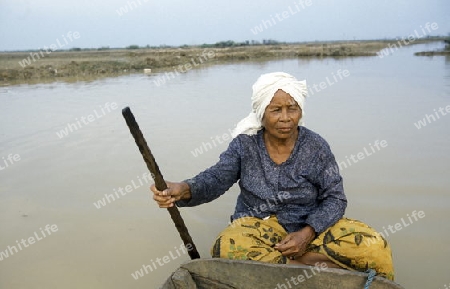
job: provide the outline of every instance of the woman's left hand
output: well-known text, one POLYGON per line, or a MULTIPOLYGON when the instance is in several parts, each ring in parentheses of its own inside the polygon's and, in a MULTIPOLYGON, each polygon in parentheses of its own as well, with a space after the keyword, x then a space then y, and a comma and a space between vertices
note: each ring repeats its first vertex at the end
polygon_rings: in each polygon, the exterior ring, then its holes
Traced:
POLYGON ((283 256, 285 256, 291 259, 294 259, 303 255, 311 241, 314 240, 316 234, 314 230, 311 226, 306 226, 300 230, 289 234, 281 241, 274 246, 274 248, 281 252, 283 256))

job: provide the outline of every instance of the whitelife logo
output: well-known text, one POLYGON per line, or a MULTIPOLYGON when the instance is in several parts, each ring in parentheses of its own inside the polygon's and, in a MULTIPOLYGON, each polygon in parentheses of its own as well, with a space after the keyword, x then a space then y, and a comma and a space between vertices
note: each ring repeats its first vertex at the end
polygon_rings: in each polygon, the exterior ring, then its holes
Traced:
POLYGON ((44 51, 40 48, 38 48, 39 52, 30 52, 30 56, 29 56, 21 61, 18 62, 21 67, 24 68, 32 63, 32 61, 35 62, 40 59, 43 58, 53 52, 64 47, 75 40, 79 39, 81 37, 79 32, 73 32, 73 34, 70 30, 66 35, 62 35, 63 39, 62 44, 60 40, 61 39, 56 39, 56 44, 57 42, 58 46, 55 44, 50 44, 49 47, 45 46, 44 46, 43 50, 44 49, 46 54, 44 54, 44 51))
POLYGON ((102 106, 99 106, 100 110, 95 109, 92 114, 87 115, 89 116, 83 116, 79 118, 81 119, 76 118, 74 123, 68 123, 66 127, 58 132, 56 132, 57 136, 61 139, 69 135, 69 133, 76 131, 100 118, 101 118, 107 114, 118 108, 118 104, 114 102, 110 103, 112 104, 108 103, 102 106))
POLYGON ((0 251, 0 261, 2 261, 7 258, 13 255, 35 243, 38 241, 42 240, 53 233, 57 232, 58 228, 56 224, 51 225, 47 224, 44 228, 45 229, 40 228, 40 232, 34 232, 33 236, 28 237, 27 239, 16 240, 17 245, 7 246, 7 249, 3 251, 0 251))

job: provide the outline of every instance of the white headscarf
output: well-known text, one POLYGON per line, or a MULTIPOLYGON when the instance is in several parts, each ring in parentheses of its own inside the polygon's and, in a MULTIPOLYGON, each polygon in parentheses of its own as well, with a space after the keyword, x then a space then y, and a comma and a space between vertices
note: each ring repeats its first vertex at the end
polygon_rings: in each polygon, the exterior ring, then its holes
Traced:
POLYGON ((253 91, 252 99, 252 112, 245 118, 240 121, 232 133, 233 138, 240 134, 245 134, 252 135, 257 133, 262 127, 262 119, 266 108, 269 104, 277 91, 280 89, 289 94, 299 105, 303 112, 302 118, 299 121, 299 125, 303 125, 304 108, 304 104, 307 93, 306 80, 299 81, 292 75, 282 72, 275 72, 261 75, 252 87, 253 91))

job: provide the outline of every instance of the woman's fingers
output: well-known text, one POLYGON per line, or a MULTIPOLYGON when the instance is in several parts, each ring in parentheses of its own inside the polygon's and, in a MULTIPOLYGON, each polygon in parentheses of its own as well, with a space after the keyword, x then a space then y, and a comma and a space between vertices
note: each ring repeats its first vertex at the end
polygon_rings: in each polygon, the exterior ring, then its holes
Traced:
POLYGON ((282 254, 282 255, 286 256, 290 256, 298 253, 298 247, 294 245, 289 244, 285 244, 287 245, 277 248, 282 254))
POLYGON ((286 250, 290 247, 288 244, 290 240, 288 237, 290 236, 287 236, 287 237, 280 241, 279 243, 275 244, 274 248, 281 252, 285 251, 286 250))
POLYGON ((153 193, 153 198, 157 203, 160 208, 168 208, 173 206, 176 200, 175 196, 172 196, 172 193, 170 188, 165 189, 167 190, 161 191, 157 190, 154 184, 152 185, 151 185, 150 189, 153 193))
POLYGON ((306 246, 308 245, 298 232, 288 234, 284 239, 274 246, 274 248, 281 252, 283 256, 292 257, 298 257, 302 255, 305 251, 306 250, 306 246))
POLYGON ((282 255, 287 256, 291 255, 291 254, 295 253, 295 247, 296 249, 295 243, 289 234, 285 239, 282 240, 274 246, 274 248, 282 253, 282 255))
POLYGON ((184 182, 178 183, 166 182, 168 187, 166 190, 162 191, 157 190, 154 184, 149 188, 153 193, 153 198, 158 204, 162 208, 166 208, 174 206, 176 201, 183 199, 189 199, 191 195, 190 194, 190 189, 187 183, 182 183, 184 182))
POLYGON ((156 194, 155 195, 154 193, 153 198, 161 208, 166 208, 171 207, 173 206, 175 201, 177 200, 171 196, 164 196, 156 194))
POLYGON ((150 188, 151 191, 155 194, 164 196, 165 195, 170 195, 169 188, 165 189, 167 190, 161 191, 157 190, 155 184, 152 184, 150 188))

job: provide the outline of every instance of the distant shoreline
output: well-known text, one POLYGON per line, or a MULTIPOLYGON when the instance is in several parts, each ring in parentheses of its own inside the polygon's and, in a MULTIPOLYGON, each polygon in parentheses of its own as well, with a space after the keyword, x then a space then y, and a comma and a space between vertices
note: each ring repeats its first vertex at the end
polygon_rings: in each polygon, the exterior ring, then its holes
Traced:
POLYGON ((441 51, 429 51, 417 52, 413 55, 420 56, 450 56, 450 51, 448 50, 445 50, 441 51))
MULTIPOLYGON (((186 46, 175 48, 106 49, 92 50, 60 51, 12 52, 0 52, 0 86, 4 86, 29 83, 30 84, 60 81, 70 82, 81 81, 89 81, 101 78, 125 75, 136 73, 148 73, 163 72, 184 73, 190 70, 210 65, 227 63, 239 61, 251 61, 292 58, 323 58, 330 57, 334 58, 366 56, 377 56, 377 52, 398 42, 398 40, 369 40, 365 41, 340 41, 291 44, 252 45, 242 46, 223 47, 205 46, 186 46)), ((441 37, 440 38, 419 39, 410 45, 431 42, 442 41, 441 37)))

